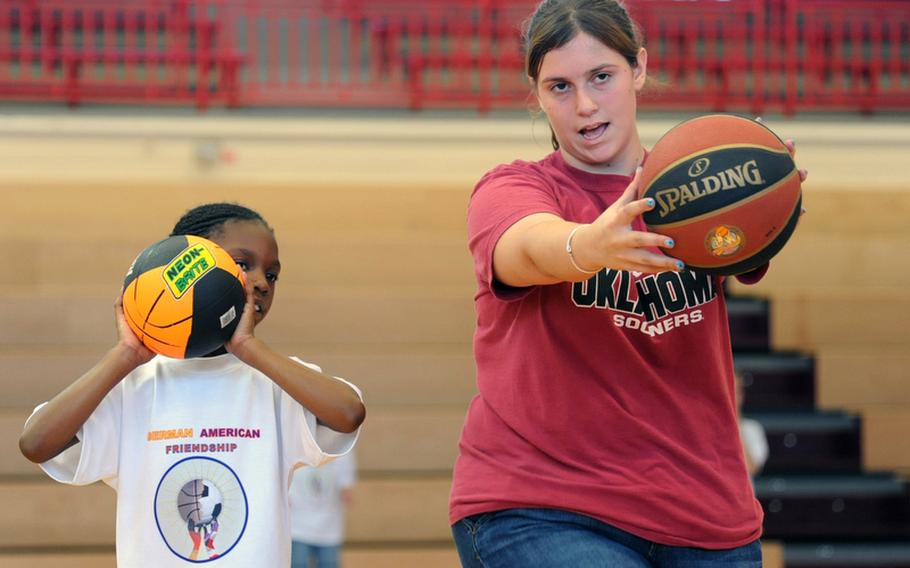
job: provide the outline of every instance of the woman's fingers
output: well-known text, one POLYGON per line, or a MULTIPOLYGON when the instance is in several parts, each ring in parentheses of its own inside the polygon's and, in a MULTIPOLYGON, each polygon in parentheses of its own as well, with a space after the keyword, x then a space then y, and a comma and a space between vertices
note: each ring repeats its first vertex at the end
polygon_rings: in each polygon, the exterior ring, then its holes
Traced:
POLYGON ((619 212, 619 221, 624 225, 631 225, 634 219, 646 212, 652 210, 656 204, 653 198, 638 199, 627 204, 622 207, 619 212))
POLYGON ((629 231, 626 236, 626 240, 625 244, 630 247, 637 248, 658 247, 666 249, 672 249, 675 245, 675 241, 671 238, 660 234, 643 231, 629 231))
POLYGON ((599 234, 600 265, 618 269, 652 273, 669 270, 680 270, 684 268, 684 264, 676 259, 650 250, 655 248, 672 249, 675 245, 673 239, 661 234, 632 230, 632 225, 636 218, 655 207, 654 198, 637 199, 642 170, 641 166, 636 170, 632 180, 621 197, 609 207, 593 225, 599 234))
MULTIPOLYGON (((791 158, 795 158, 796 150, 795 146, 795 142, 791 139, 784 140, 784 145, 785 145, 790 154, 791 158)), ((808 175, 808 170, 800 168, 798 172, 801 182, 803 182, 807 179, 808 175)))
POLYGON ((658 248, 671 249, 674 243, 671 238, 661 235, 638 231, 628 231, 614 241, 610 248, 611 252, 602 258, 598 264, 612 269, 625 270, 631 270, 650 273, 665 271, 681 271, 685 266, 682 261, 653 250, 658 248))
POLYGON ((616 268, 623 270, 640 272, 645 273, 652 273, 668 271, 678 271, 684 269, 684 263, 673 258, 652 253, 646 253, 647 256, 638 254, 630 255, 616 268))
POLYGON ((636 169, 631 182, 629 184, 621 196, 611 207, 616 207, 621 208, 637 200, 642 168, 639 165, 636 169))
POLYGON ((684 263, 677 259, 658 252, 654 252, 648 249, 663 245, 658 243, 665 243, 670 239, 664 236, 641 232, 632 232, 629 237, 628 248, 620 252, 616 256, 620 268, 630 270, 637 270, 645 272, 651 272, 669 270, 680 270, 684 268, 684 263))
POLYGON ((785 141, 784 139, 784 144, 788 150, 790 154, 791 158, 795 158, 796 150, 795 146, 795 142, 791 139, 786 139, 785 141))

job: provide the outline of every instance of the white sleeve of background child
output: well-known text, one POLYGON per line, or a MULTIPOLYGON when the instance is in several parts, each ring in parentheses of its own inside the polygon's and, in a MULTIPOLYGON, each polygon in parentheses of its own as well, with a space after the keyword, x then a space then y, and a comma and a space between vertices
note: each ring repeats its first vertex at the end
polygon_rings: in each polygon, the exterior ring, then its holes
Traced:
MULTIPOLYGON (((319 466, 349 452, 355 444, 360 432, 360 428, 350 433, 341 433, 317 422, 315 415, 282 390, 280 394, 280 416, 283 435, 282 440, 284 454, 292 468, 303 466, 319 466)), ((322 372, 320 367, 293 357, 291 359, 314 370, 322 372)), ((362 400, 362 393, 358 388, 346 380, 334 377, 353 389, 362 400)))
POLYGON ((761 423, 756 420, 747 418, 743 418, 740 422, 740 429, 741 435, 745 449, 748 453, 751 461, 756 468, 760 470, 764 465, 768 458, 769 454, 769 448, 765 431, 761 423))
MULTIPOLYGON (((76 485, 86 485, 102 480, 115 487, 119 460, 119 436, 122 412, 122 389, 119 384, 110 391, 92 413, 77 434, 79 442, 68 448, 53 458, 39 465, 53 479, 62 483, 76 485)), ((34 409, 26 423, 47 403, 43 403, 34 409)))

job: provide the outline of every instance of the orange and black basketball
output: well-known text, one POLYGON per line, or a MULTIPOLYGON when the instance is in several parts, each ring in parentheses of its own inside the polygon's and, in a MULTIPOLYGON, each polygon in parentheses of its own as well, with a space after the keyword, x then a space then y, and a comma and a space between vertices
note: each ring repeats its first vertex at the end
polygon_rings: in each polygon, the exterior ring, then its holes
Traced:
POLYGON ((123 310, 127 323, 140 341, 152 351, 173 358, 188 358, 206 355, 221 347, 232 335, 238 323, 245 304, 245 295, 241 270, 229 254, 216 244, 204 238, 193 236, 172 236, 150 246, 140 253, 129 269, 124 281, 123 310))
POLYGON ((642 172, 640 196, 654 198, 656 206, 642 216, 649 230, 672 237, 677 243, 669 254, 685 262, 688 267, 716 274, 740 274, 761 266, 782 249, 796 226, 801 210, 801 184, 798 170, 784 143, 768 128, 756 121, 732 115, 707 115, 683 122, 666 133, 654 146, 647 158, 642 172))

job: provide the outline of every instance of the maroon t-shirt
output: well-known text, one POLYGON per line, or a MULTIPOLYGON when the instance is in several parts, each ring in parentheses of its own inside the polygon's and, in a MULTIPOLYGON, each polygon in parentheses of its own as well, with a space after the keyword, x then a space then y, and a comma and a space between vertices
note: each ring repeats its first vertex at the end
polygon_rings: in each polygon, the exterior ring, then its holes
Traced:
MULTIPOLYGON (((568 166, 557 151, 539 162, 516 162, 493 169, 476 185, 468 210, 469 241, 479 285, 475 300, 477 320, 474 345, 479 393, 470 404, 459 446, 450 504, 450 523, 477 513, 517 507, 559 508, 591 516, 648 540, 670 545, 725 549, 749 543, 761 535, 762 511, 754 495, 740 444, 734 396, 732 358, 726 309, 719 278, 689 271, 651 275, 603 269, 587 281, 514 289, 493 280, 492 251, 506 228, 531 213, 548 212, 574 222, 591 222, 619 197, 632 179, 628 176, 591 174, 568 166)), ((644 230, 639 218, 633 228, 644 230)))

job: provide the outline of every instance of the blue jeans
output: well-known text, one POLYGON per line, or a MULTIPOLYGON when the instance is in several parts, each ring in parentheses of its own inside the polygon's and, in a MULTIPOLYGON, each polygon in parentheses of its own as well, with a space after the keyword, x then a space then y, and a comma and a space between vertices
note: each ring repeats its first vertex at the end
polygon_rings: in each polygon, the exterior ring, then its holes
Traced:
POLYGON ((451 526, 463 568, 706 568, 711 567, 740 568, 762 568, 761 545, 758 540, 737 548, 721 550, 712 550, 661 545, 640 538, 592 518, 570 512, 552 509, 510 509, 468 517, 451 526))
POLYGON ((297 541, 292 541, 292 568, 337 568, 338 564, 338 555, 340 546, 320 546, 307 544, 297 541))

